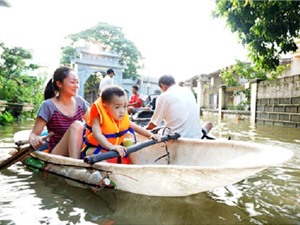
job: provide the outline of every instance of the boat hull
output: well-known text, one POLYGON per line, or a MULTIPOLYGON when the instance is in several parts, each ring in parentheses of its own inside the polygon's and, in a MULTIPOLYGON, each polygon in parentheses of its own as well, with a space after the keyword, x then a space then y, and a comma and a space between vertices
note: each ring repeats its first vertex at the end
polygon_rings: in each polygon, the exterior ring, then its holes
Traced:
POLYGON ((153 196, 187 196, 229 185, 236 183, 265 169, 272 166, 276 166, 286 162, 293 156, 293 152, 286 149, 277 147, 229 140, 198 140, 182 138, 179 139, 153 145, 133 153, 129 156, 133 163, 129 165, 107 163, 107 162, 98 162, 92 165, 88 164, 81 160, 35 151, 31 155, 47 163, 42 169, 61 176, 67 178, 74 184, 74 181, 78 181, 84 184, 84 186, 93 186, 99 188, 113 188, 132 193, 153 196))

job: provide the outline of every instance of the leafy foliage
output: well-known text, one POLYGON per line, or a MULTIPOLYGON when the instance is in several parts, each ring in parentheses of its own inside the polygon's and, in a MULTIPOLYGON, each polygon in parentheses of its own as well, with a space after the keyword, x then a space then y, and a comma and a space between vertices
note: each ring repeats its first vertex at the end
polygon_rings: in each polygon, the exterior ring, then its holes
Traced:
POLYGON ((79 58, 79 54, 76 49, 76 48, 69 46, 67 46, 62 49, 62 56, 61 61, 60 59, 61 64, 66 65, 70 65, 71 61, 77 58, 79 58))
POLYGON ((99 72, 92 74, 88 79, 85 84, 84 92, 86 100, 91 103, 95 101, 98 97, 99 87, 100 82, 103 78, 103 74, 102 74, 99 72))
POLYGON ((235 75, 234 68, 230 67, 230 68, 222 70, 220 74, 220 76, 224 81, 227 86, 238 86, 238 77, 235 75))
MULTIPOLYGON (((240 78, 245 79, 249 81, 259 78, 266 80, 267 79, 275 79, 278 75, 282 74, 288 65, 286 66, 281 65, 276 67, 276 70, 269 72, 263 69, 260 69, 254 66, 249 63, 247 63, 237 60, 235 65, 221 71, 220 76, 228 87, 232 86, 236 86, 240 85, 240 78)), ((235 95, 239 95, 240 93, 241 92, 245 94, 247 100, 244 104, 250 104, 250 95, 251 97, 250 89, 244 89, 246 90, 236 92, 235 95)))
POLYGON ((282 74, 288 65, 286 66, 281 65, 276 67, 276 70, 269 72, 266 70, 257 68, 249 63, 247 63, 237 60, 235 65, 233 65, 233 66, 223 70, 220 74, 221 78, 224 80, 226 85, 229 86, 238 86, 239 84, 239 78, 244 78, 250 81, 257 78, 266 79, 275 79, 278 75, 282 74))
POLYGON ((19 47, 8 48, 4 44, 0 42, 0 48, 1 52, 0 57, 0 99, 4 100, 8 102, 17 103, 23 103, 25 102, 34 104, 37 110, 37 108, 43 99, 43 89, 44 80, 45 79, 29 75, 40 66, 36 64, 29 63, 32 58, 31 53, 24 49, 19 47))
POLYGON ((298 38, 300 29, 300 1, 284 0, 286 1, 274 1, 266 0, 262 1, 248 0, 244 1, 236 0, 216 0, 216 7, 213 13, 213 17, 223 17, 227 19, 227 24, 231 29, 232 32, 237 33, 239 38, 244 45, 247 45, 249 52, 249 56, 258 68, 262 68, 267 71, 277 70, 275 69, 279 65, 281 55, 292 51, 293 52, 297 50, 297 46, 295 43, 295 38, 298 38))
POLYGON ((120 59, 119 63, 124 66, 123 78, 128 78, 130 77, 134 79, 138 78, 137 70, 141 68, 140 63, 142 58, 141 54, 138 50, 134 43, 126 38, 122 31, 120 27, 113 26, 106 23, 99 23, 93 27, 80 32, 75 34, 72 34, 68 36, 72 41, 71 46, 67 46, 62 48, 63 55, 60 63, 66 64, 70 64, 72 59, 80 57, 77 52, 75 46, 83 40, 86 42, 96 44, 102 47, 106 51, 116 52, 120 55, 120 59))
POLYGON ((6 110, 5 112, 1 113, 3 112, 0 112, 0 126, 5 126, 12 123, 14 120, 13 116, 8 112, 6 110))

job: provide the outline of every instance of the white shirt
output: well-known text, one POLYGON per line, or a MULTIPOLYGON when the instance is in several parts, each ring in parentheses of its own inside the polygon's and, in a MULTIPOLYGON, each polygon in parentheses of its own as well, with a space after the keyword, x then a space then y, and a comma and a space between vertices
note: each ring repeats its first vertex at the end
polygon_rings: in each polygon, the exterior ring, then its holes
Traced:
POLYGON ((202 129, 200 123, 200 111, 197 106, 195 98, 191 90, 185 87, 181 87, 177 85, 173 85, 170 87, 157 98, 156 107, 155 111, 150 121, 157 126, 163 121, 165 122, 165 126, 170 128, 172 132, 180 133, 181 137, 192 138, 202 138, 202 129))
POLYGON ((108 75, 106 75, 101 81, 99 85, 99 90, 103 90, 105 87, 114 85, 114 79, 112 78, 108 75))

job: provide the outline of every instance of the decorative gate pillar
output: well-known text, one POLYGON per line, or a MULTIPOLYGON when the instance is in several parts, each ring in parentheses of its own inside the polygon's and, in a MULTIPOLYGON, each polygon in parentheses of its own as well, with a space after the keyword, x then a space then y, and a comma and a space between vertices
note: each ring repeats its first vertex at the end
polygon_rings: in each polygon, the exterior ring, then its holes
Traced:
POLYGON ((256 116, 257 102, 258 86, 259 81, 263 80, 259 78, 257 79, 253 79, 255 80, 250 81, 251 89, 251 94, 250 111, 251 109, 250 118, 250 123, 251 125, 255 125, 256 121, 256 116))
POLYGON ((219 119, 223 119, 223 115, 222 110, 225 109, 226 109, 226 85, 220 85, 219 88, 219 104, 218 115, 219 119))
POLYGON ((197 103, 200 110, 200 114, 201 112, 201 108, 205 106, 205 96, 204 83, 208 82, 209 81, 207 75, 203 74, 201 75, 200 75, 198 80, 197 81, 197 103))

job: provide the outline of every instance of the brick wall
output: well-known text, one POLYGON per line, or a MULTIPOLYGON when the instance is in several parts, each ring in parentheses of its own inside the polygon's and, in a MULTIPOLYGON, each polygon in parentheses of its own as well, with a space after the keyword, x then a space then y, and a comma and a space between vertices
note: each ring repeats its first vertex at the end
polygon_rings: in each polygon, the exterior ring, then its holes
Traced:
POLYGON ((276 125, 280 125, 300 128, 300 75, 285 77, 270 81, 269 80, 263 81, 259 81, 258 83, 256 111, 256 123, 271 124, 276 125))

